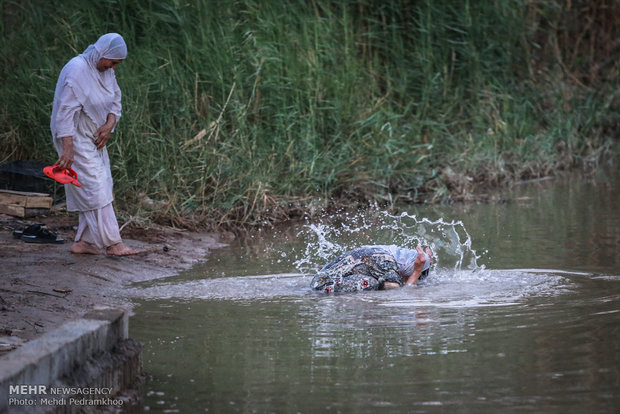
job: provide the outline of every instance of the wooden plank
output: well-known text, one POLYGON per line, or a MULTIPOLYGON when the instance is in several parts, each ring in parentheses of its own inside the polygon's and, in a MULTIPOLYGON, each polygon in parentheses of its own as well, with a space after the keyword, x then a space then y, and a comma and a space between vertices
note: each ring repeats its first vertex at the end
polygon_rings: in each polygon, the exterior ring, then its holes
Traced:
POLYGON ((46 193, 30 192, 26 192, 16 191, 12 190, 0 189, 0 193, 14 194, 18 195, 33 196, 38 196, 47 197, 51 194, 46 193))
POLYGON ((0 213, 14 216, 24 218, 33 217, 38 216, 44 214, 49 214, 49 209, 33 208, 27 208, 23 206, 15 205, 0 205, 0 213))
POLYGON ((52 197, 29 197, 26 202, 26 208, 31 209, 51 209, 53 200, 52 197))
POLYGON ((0 193, 0 205, 16 205, 25 207, 26 205, 27 197, 11 194, 0 193))
POLYGON ((0 204, 0 213, 1 213, 24 218, 25 216, 25 212, 26 208, 24 206, 16 205, 6 205, 0 204))
POLYGON ((50 209, 52 206, 53 199, 45 194, 37 193, 21 193, 13 191, 8 191, 4 190, 0 192, 0 205, 14 205, 21 206, 28 208, 50 209))

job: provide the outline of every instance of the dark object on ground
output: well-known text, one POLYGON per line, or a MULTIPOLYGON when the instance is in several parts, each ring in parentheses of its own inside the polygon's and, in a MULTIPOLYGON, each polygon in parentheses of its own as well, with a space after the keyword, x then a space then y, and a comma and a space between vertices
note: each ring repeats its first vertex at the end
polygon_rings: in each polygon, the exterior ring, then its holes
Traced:
POLYGON ((18 238, 25 242, 30 243, 48 243, 55 244, 64 243, 64 239, 58 237, 56 233, 45 228, 43 228, 41 224, 34 224, 29 226, 22 231, 16 229, 13 233, 13 238, 18 238))
POLYGON ((13 234, 13 237, 17 239, 21 239, 22 235, 24 235, 33 236, 37 234, 45 224, 32 224, 27 227, 23 230, 14 230, 12 234, 13 234))

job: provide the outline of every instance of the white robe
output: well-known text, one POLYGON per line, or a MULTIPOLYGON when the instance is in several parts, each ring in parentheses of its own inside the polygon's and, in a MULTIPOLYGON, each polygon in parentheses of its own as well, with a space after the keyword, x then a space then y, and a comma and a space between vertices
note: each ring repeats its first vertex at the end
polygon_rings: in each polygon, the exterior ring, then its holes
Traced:
POLYGON ((113 68, 102 72, 97 71, 97 64, 102 57, 110 59, 124 59, 128 53, 125 43, 119 34, 110 33, 100 37, 94 45, 90 45, 82 54, 71 59, 60 72, 54 95, 54 102, 50 124, 55 147, 59 155, 63 152, 62 137, 72 136, 75 158, 72 167, 77 174, 82 187, 77 187, 70 184, 64 186, 67 197, 67 211, 87 211, 97 209, 111 203, 114 198, 112 194, 112 174, 110 170, 110 161, 106 147, 98 150, 94 142, 96 138, 94 134, 107 120, 108 114, 113 113, 118 121, 121 115, 121 91, 116 80, 113 68))
POLYGON ((61 71, 56 87, 50 126, 55 147, 59 155, 63 152, 62 137, 73 137, 74 159, 72 167, 77 173, 81 188, 70 184, 65 184, 67 211, 80 211, 80 229, 76 238, 76 242, 84 230, 89 234, 88 241, 101 247, 120 241, 120 235, 113 234, 111 242, 105 233, 118 233, 118 226, 111 205, 113 198, 113 184, 107 148, 97 149, 94 142, 97 138, 93 135, 107 120, 108 114, 115 114, 117 122, 121 115, 121 92, 116 80, 113 68, 100 73, 96 66, 101 58, 116 59, 124 59, 126 55, 126 46, 120 35, 112 33, 103 36, 93 45, 89 46, 84 53, 71 59, 61 71), (86 220, 84 214, 94 217, 94 220, 86 220), (105 217, 105 224, 96 218, 105 217), (105 207, 106 215, 99 211, 105 207), (111 226, 117 229, 107 230, 111 226))
MULTIPOLYGON (((113 182, 111 174, 110 163, 107 148, 97 149, 94 143, 94 134, 99 127, 78 107, 74 107, 76 100, 70 88, 66 88, 67 93, 62 95, 68 100, 61 102, 68 113, 74 128, 71 133, 63 136, 73 136, 74 160, 72 167, 76 172, 82 187, 77 187, 71 184, 66 184, 65 188, 68 211, 86 211, 98 209, 113 201, 113 182)), ((63 144, 60 136, 54 139, 54 144, 59 155, 63 152, 63 144)))

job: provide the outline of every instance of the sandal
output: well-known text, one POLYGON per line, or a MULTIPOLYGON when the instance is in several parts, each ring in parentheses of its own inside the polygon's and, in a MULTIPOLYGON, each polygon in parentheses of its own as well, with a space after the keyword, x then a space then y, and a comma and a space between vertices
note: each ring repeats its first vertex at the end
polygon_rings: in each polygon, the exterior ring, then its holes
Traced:
POLYGON ((23 230, 14 230, 12 234, 15 239, 20 239, 24 234, 29 235, 36 235, 44 224, 34 224, 27 227, 23 230))
POLYGON ((33 225, 24 230, 23 234, 21 236, 21 240, 27 243, 44 243, 57 244, 64 243, 65 240, 61 238, 58 238, 56 233, 47 229, 43 228, 39 225, 33 225))
POLYGON ((72 184, 80 188, 82 184, 78 181, 78 177, 76 172, 70 168, 63 169, 57 165, 48 166, 43 169, 44 174, 62 184, 72 184))

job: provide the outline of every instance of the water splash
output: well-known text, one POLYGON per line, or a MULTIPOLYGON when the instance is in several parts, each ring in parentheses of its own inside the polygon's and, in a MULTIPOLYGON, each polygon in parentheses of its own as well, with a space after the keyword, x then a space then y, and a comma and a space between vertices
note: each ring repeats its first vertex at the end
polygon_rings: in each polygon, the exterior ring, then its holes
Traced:
MULTIPOLYGON (((453 271, 449 269, 439 269, 432 277, 413 287, 376 292, 366 292, 355 294, 318 295, 309 286, 310 274, 288 273, 212 278, 183 281, 158 280, 136 283, 124 292, 131 297, 150 299, 198 300, 256 300, 285 301, 307 301, 313 312, 338 315, 338 323, 342 322, 342 315, 338 310, 343 304, 347 306, 357 303, 371 303, 374 317, 369 319, 375 325, 383 319, 390 320, 391 313, 377 311, 377 307, 394 308, 469 308, 510 306, 524 303, 530 298, 554 297, 576 289, 575 279, 583 278, 583 274, 574 274, 567 272, 554 273, 543 269, 483 270, 473 272, 469 270, 453 271)), ((351 312, 351 317, 357 319, 358 312, 351 312)))
POLYGON ((442 218, 434 220, 425 217, 419 218, 406 212, 396 215, 381 210, 353 212, 324 217, 317 223, 306 223, 297 233, 297 238, 303 240, 305 247, 293 264, 299 271, 310 273, 314 272, 325 263, 344 252, 363 245, 380 244, 394 244, 414 249, 418 244, 430 246, 435 256, 434 267, 451 268, 456 272, 463 269, 478 270, 485 267, 477 265, 480 257, 472 247, 472 239, 462 221, 458 220, 447 221, 442 218))

